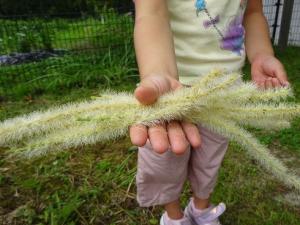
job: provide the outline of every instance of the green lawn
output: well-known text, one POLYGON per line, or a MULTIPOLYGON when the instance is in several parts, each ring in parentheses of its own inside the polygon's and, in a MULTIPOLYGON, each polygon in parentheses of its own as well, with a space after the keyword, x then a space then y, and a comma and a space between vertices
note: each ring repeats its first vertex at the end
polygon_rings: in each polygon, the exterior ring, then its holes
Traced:
MULTIPOLYGON (((138 207, 135 197, 136 148, 132 147, 128 138, 122 140, 62 153, 57 156, 50 156, 46 158, 32 161, 24 160, 17 163, 3 160, 4 149, 0 150, 0 224, 89 224, 112 225, 140 225, 157 224, 162 211, 160 207, 146 209, 138 207)), ((232 142, 223 163, 218 182, 212 201, 216 203, 222 201, 227 204, 227 210, 220 220, 226 225, 300 225, 300 207, 299 202, 289 202, 283 197, 291 191, 280 184, 264 171, 238 146, 232 142), (292 203, 298 203, 298 207, 292 203)), ((97 95, 100 89, 108 85, 104 85, 97 88, 75 88, 61 92, 46 92, 40 95, 26 96, 21 100, 1 102, 0 120, 66 102, 89 98, 89 96, 97 95)), ((273 153, 283 160, 300 175, 300 146, 299 142, 300 120, 298 119, 291 128, 275 133, 270 133, 259 130, 253 130, 264 144, 269 146, 273 153)), ((300 48, 290 48, 284 53, 279 53, 279 56, 285 64, 294 87, 297 101, 300 101, 300 48)), ((121 78, 111 82, 110 86, 117 90, 134 90, 136 79, 129 79, 121 78)), ((186 187, 182 199, 183 207, 190 195, 188 187, 186 187)), ((103 67, 95 67, 95 71, 91 68, 95 73, 100 71, 103 67)), ((126 71, 131 69, 125 64, 122 68, 126 71)), ((112 74, 113 67, 104 72, 112 74)), ((246 68, 245 73, 249 75, 249 68, 246 68)))

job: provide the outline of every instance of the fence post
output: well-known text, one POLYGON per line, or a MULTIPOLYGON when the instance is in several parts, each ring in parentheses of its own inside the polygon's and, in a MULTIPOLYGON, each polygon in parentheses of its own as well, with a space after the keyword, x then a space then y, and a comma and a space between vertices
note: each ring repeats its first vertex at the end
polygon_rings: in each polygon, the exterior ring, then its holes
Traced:
POLYGON ((275 2, 276 10, 274 22, 273 26, 272 24, 273 29, 272 36, 272 43, 275 44, 275 42, 277 31, 278 26, 279 28, 278 20, 279 22, 279 14, 281 6, 282 5, 281 0, 277 0, 276 4, 275 2))
POLYGON ((292 16, 293 10, 294 0, 285 0, 284 2, 282 15, 280 31, 278 44, 280 49, 283 50, 287 47, 288 43, 289 33, 292 16))

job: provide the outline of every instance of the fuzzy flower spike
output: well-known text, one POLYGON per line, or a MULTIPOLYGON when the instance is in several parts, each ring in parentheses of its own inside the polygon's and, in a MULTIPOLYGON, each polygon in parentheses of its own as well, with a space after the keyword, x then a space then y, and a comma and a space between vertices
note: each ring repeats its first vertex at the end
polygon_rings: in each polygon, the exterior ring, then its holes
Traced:
POLYGON ((271 154, 268 149, 257 141, 248 131, 243 128, 244 125, 266 129, 276 130, 289 127, 291 120, 300 115, 300 104, 283 101, 292 96, 292 92, 289 87, 265 90, 260 90, 252 83, 242 82, 240 74, 224 74, 219 71, 215 71, 199 79, 191 88, 186 88, 164 95, 153 106, 141 106, 131 94, 125 93, 106 93, 89 101, 68 104, 41 112, 37 112, 4 121, 0 125, 0 146, 7 148, 9 157, 25 157, 30 158, 97 143, 119 138, 127 134, 129 126, 136 124, 141 124, 152 126, 163 121, 180 120, 198 123, 227 137, 241 145, 255 160, 287 186, 300 191, 300 178, 286 168, 282 162, 271 154))

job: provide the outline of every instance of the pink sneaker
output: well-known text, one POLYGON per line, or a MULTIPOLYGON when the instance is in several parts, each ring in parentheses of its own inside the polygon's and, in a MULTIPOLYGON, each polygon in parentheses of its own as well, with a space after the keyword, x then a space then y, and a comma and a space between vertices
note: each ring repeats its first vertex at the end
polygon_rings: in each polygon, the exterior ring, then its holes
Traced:
POLYGON ((185 210, 185 214, 192 222, 192 224, 197 225, 221 225, 221 224, 218 218, 219 218, 219 216, 223 214, 226 209, 226 207, 224 203, 221 203, 216 206, 212 205, 208 208, 203 210, 199 210, 195 208, 194 203, 192 198, 185 210))
POLYGON ((190 222, 189 218, 185 217, 179 220, 173 220, 169 218, 166 212, 162 215, 160 222, 160 225, 192 225, 191 220, 190 222))

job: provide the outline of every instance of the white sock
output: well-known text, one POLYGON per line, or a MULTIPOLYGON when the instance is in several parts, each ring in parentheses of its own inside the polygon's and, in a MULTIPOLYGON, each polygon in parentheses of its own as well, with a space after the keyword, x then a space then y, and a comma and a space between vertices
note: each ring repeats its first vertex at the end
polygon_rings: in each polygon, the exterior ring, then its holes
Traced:
POLYGON ((195 204, 194 203, 194 199, 192 199, 191 202, 191 208, 192 214, 197 215, 201 215, 208 211, 210 207, 209 205, 209 207, 204 209, 200 209, 196 208, 195 204))

